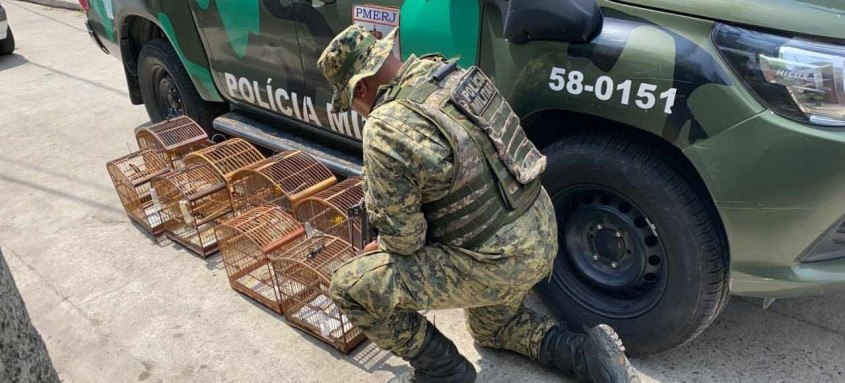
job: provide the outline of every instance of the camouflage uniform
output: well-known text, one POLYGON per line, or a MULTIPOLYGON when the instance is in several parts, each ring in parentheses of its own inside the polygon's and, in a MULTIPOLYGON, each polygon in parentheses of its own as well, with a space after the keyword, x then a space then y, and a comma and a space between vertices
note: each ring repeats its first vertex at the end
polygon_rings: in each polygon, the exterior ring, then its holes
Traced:
MULTIPOLYGON (((428 323, 418 310, 464 308, 470 333, 480 345, 513 350, 536 360, 542 337, 554 324, 551 320, 526 308, 523 303, 526 294, 537 282, 550 275, 553 260, 557 252, 557 230, 551 201, 543 189, 534 204, 520 217, 497 230, 494 235, 477 246, 466 248, 428 241, 431 233, 422 209, 423 204, 443 198, 449 191, 456 171, 455 154, 439 129, 427 118, 396 102, 377 105, 368 117, 364 132, 365 198, 370 219, 379 230, 379 250, 362 255, 341 266, 334 275, 331 291, 333 299, 350 320, 380 347, 403 357, 412 355, 421 347, 428 323)), ((413 56, 404 63, 392 84, 400 88, 413 86, 422 82, 441 59, 436 57, 418 59, 413 56)))

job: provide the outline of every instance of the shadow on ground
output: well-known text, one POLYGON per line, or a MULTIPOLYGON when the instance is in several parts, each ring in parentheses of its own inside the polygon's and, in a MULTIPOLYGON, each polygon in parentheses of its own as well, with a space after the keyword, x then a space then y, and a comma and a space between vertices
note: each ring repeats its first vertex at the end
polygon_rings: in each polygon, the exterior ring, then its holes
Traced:
POLYGON ((0 71, 2 71, 20 66, 29 63, 29 62, 24 56, 16 54, 11 54, 13 55, 0 56, 0 71))
MULTIPOLYGON (((763 310, 761 299, 733 298, 719 318, 699 337, 683 347, 655 355, 631 359, 635 366, 640 369, 646 382, 845 382, 845 305, 845 297, 836 294, 817 297, 778 300, 769 310, 763 310)), ((568 382, 572 380, 560 376, 515 353, 474 346, 477 356, 470 359, 477 365, 480 381, 504 381, 568 382)), ((368 371, 390 371, 397 374, 408 369, 404 364, 387 366, 388 355, 367 342, 351 354, 349 362, 358 365, 355 355, 381 352, 385 357, 374 359, 375 367, 362 368, 368 371)))

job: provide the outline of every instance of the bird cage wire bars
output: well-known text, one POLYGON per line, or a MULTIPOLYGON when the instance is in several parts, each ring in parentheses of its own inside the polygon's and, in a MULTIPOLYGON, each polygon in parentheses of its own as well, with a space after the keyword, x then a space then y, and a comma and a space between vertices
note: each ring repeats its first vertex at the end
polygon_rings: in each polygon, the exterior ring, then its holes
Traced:
POLYGON ((224 222, 215 228, 215 232, 230 285, 233 289, 246 295, 281 315, 283 311, 278 286, 268 259, 269 246, 273 246, 279 241, 284 241, 289 238, 301 236, 304 232, 302 225, 289 214, 274 206, 264 205, 252 209, 237 217, 224 222))
POLYGON ((280 247, 269 256, 279 288, 285 318, 288 323, 305 331, 327 342, 343 353, 348 353, 365 339, 365 335, 343 315, 329 297, 329 291, 332 275, 340 265, 356 255, 350 243, 336 237, 318 233, 309 238, 305 234, 300 241, 292 241, 280 247))
POLYGON ((322 164, 306 153, 299 151, 284 151, 236 172, 232 176, 230 182, 233 207, 238 213, 263 204, 270 204, 276 206, 293 215, 294 206, 297 202, 335 184, 337 180, 333 174, 322 164))
POLYGON ((153 179, 152 183, 161 202, 161 218, 167 238, 179 243, 203 257, 210 255, 217 251, 217 241, 213 230, 217 223, 233 216, 228 190, 224 181, 215 170, 201 164, 189 165, 185 169, 153 179))
POLYGON ((186 165, 199 164, 204 164, 215 171, 223 179, 228 182, 233 173, 243 168, 265 159, 263 155, 252 145, 243 139, 237 138, 233 138, 228 140, 188 154, 185 158, 186 165))
POLYGON ((181 116, 148 126, 139 127, 135 132, 137 142, 140 148, 162 153, 166 156, 172 169, 177 170, 184 167, 184 157, 191 152, 211 146, 207 134, 197 123, 187 116, 181 116))
POLYGON ((153 235, 159 235, 163 230, 159 213, 160 206, 150 183, 154 177, 164 175, 170 171, 169 164, 163 155, 150 150, 140 150, 106 163, 107 169, 120 200, 128 216, 153 235))
POLYGON ((354 248, 360 250, 369 240, 368 229, 366 223, 366 218, 359 214, 352 214, 352 208, 362 205, 363 195, 363 180, 359 177, 352 177, 309 197, 304 199, 295 206, 296 217, 302 222, 306 222, 315 229, 327 234, 341 238, 352 244, 354 248))

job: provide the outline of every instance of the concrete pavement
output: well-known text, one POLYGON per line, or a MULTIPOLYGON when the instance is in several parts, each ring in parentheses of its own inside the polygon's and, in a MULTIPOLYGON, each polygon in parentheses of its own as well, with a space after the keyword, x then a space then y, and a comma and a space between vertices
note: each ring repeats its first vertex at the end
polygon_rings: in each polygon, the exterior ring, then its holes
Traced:
POLYGON ((17 0, 31 3, 38 4, 54 8, 58 8, 76 11, 81 11, 82 9, 78 1, 70 0, 17 0))
MULTIPOLYGON (((361 382, 386 381, 393 373, 406 369, 404 363, 366 344, 347 357, 285 324, 284 320, 229 289, 218 255, 205 261, 170 243, 154 241, 126 219, 105 170, 104 162, 129 152, 134 145, 133 128, 148 121, 143 107, 130 105, 119 60, 103 54, 86 36, 82 13, 47 8, 27 3, 4 1, 19 48, 13 56, 0 57, 0 243, 32 317, 64 382, 323 382, 330 381, 361 382)), ((633 361, 647 376, 663 382, 845 382, 845 296, 833 296, 777 301, 768 312, 761 309, 758 301, 734 299, 710 330, 684 348, 633 361)), ((479 382, 563 382, 524 358, 507 353, 476 348, 465 331, 460 311, 440 311, 429 315, 480 370, 479 382)))

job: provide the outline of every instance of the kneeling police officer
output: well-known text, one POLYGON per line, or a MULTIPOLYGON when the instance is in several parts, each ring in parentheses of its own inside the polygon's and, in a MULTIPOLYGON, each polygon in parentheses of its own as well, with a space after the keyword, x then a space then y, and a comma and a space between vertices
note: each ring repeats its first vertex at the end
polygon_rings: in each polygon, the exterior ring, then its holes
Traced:
POLYGON ((366 247, 363 254, 341 266, 332 277, 331 296, 343 313, 377 345, 408 361, 415 371, 393 379, 400 382, 474 382, 477 376, 473 365, 459 353, 454 344, 418 311, 463 308, 469 331, 479 345, 516 351, 544 365, 587 382, 638 382, 637 373, 626 358, 619 336, 609 326, 600 325, 578 334, 523 305, 527 293, 538 281, 549 277, 558 248, 554 208, 539 179, 547 160, 526 137, 517 116, 487 77, 477 68, 465 70, 437 55, 410 58, 403 63, 392 54, 396 30, 380 41, 363 27, 351 26, 333 39, 320 58, 317 65, 334 88, 333 113, 352 109, 367 118, 363 136, 365 202, 370 220, 379 231, 379 239, 366 247))

